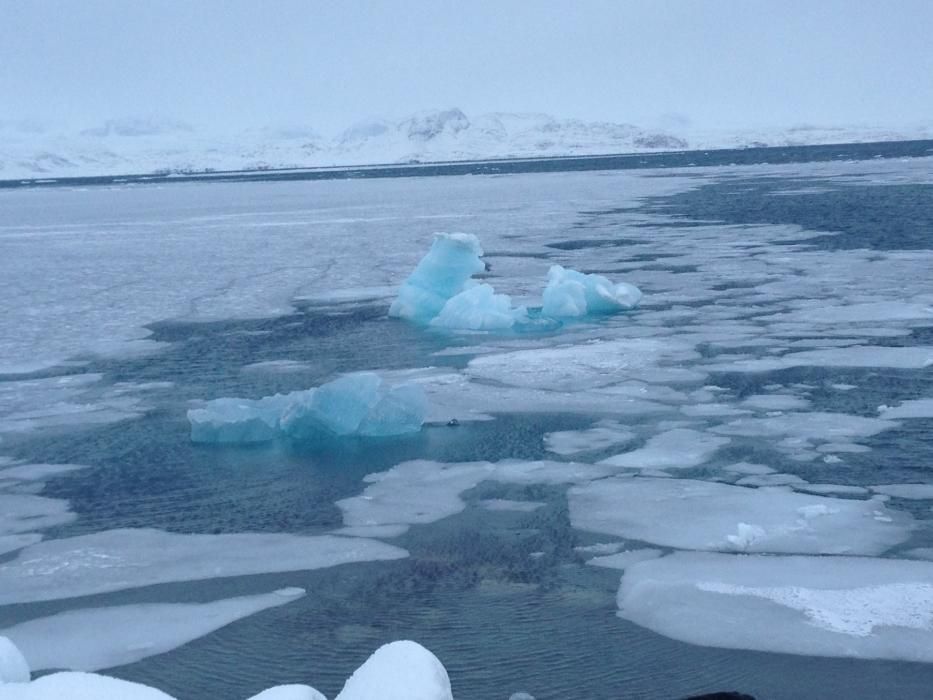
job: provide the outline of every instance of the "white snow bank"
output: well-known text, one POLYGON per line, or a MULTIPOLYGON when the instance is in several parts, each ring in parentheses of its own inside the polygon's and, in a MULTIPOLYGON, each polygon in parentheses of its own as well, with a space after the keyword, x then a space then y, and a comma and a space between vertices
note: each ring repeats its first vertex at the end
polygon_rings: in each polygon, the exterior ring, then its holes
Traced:
POLYGON ((891 510, 880 500, 838 499, 774 489, 757 489, 696 480, 636 477, 604 479, 571 488, 568 493, 571 525, 579 529, 683 549, 791 553, 876 555, 908 539, 913 522, 909 514, 891 510))
POLYGON ((1 631, 20 650, 32 670, 63 669, 79 671, 94 671, 131 663, 172 650, 240 619, 269 608, 286 604, 304 595, 304 589, 289 588, 262 595, 246 596, 194 604, 144 604, 71 610, 19 624, 1 631), (98 630, 102 633, 89 634, 89 630, 98 630))
POLYGON ((283 436, 299 440, 311 440, 324 436, 390 436, 416 432, 421 428, 428 410, 423 390, 415 384, 389 386, 375 373, 363 372, 346 375, 314 389, 274 395, 256 400, 233 398, 222 398, 207 402, 204 407, 188 411, 192 441, 202 443, 238 444, 264 442, 283 436))
POLYGON ((0 635, 0 687, 7 683, 27 683, 30 679, 30 667, 20 649, 8 638, 0 635))
POLYGON ((933 662, 933 563, 856 557, 750 556, 689 552, 633 564, 626 569, 618 594, 619 616, 671 638, 700 645, 808 655, 891 659, 933 662))
POLYGON ((367 660, 348 680, 335 700, 426 700, 452 700, 452 692, 447 672, 443 665, 430 651, 413 641, 396 641, 380 647, 367 660))
POLYGON ((79 672, 61 672, 45 676, 29 683, 4 685, 0 685, 0 700, 171 700, 175 699, 163 692, 144 685, 95 674, 79 672))
POLYGON ((60 599, 179 581, 189 581, 252 574, 318 569, 352 562, 399 559, 408 556, 405 550, 372 540, 329 536, 302 536, 286 534, 180 534, 151 529, 119 529, 38 543, 21 550, 15 558, 0 565, 0 604, 60 599))
POLYGON ((310 686, 298 684, 287 684, 273 687, 259 693, 246 700, 327 700, 324 695, 310 686))

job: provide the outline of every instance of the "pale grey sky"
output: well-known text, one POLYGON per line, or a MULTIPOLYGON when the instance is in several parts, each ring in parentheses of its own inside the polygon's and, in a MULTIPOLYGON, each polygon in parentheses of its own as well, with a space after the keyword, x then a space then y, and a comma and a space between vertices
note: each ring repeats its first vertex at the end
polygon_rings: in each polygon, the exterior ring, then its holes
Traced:
POLYGON ((537 111, 586 119, 656 124, 666 115, 683 115, 697 127, 860 123, 894 126, 933 120, 933 0, 647 0, 639 1, 401 0, 397 1, 221 0, 0 0, 0 120, 35 118, 87 128, 112 117, 161 115, 220 130, 265 125, 309 125, 327 136, 371 115, 398 117, 423 109, 456 106, 471 114, 492 111, 537 111))

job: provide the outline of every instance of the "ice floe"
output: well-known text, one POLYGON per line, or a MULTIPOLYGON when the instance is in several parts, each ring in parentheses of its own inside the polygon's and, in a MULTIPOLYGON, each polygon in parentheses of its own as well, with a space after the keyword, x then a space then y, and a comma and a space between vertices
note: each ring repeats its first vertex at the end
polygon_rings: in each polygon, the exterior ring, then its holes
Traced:
POLYGON ((869 488, 874 492, 898 498, 914 500, 925 500, 929 499, 933 500, 933 484, 921 483, 905 483, 901 484, 876 485, 869 488))
POLYGON ((617 553, 595 557, 587 561, 587 564, 600 567, 624 570, 631 565, 641 561, 644 561, 662 556, 663 552, 661 550, 650 548, 643 548, 617 552, 617 553))
POLYGON ((730 443, 730 439, 697 431, 687 428, 676 428, 651 437, 643 448, 619 454, 601 461, 600 464, 637 469, 649 469, 690 468, 704 463, 720 448, 730 443))
POLYGON ((452 693, 448 674, 442 663, 429 651, 413 641, 396 641, 378 648, 350 677, 335 700, 371 700, 376 697, 382 700, 452 700, 452 693))
POLYGON ((270 396, 255 400, 232 398, 222 398, 207 402, 204 407, 189 410, 187 415, 191 426, 191 438, 193 442, 230 444, 266 442, 281 436, 299 440, 312 440, 324 437, 357 435, 370 437, 399 435, 419 431, 428 412, 423 390, 416 384, 389 386, 375 373, 362 372, 343 376, 314 389, 270 396))
POLYGON ((203 603, 172 603, 142 604, 72 610, 18 624, 0 631, 20 650, 33 671, 48 669, 64 669, 76 671, 94 671, 130 663, 172 650, 235 621, 269 608, 286 604, 304 595, 304 589, 290 588, 266 594, 238 597, 203 603), (89 634, 90 630, 107 631, 100 634, 89 634))
POLYGON ((933 563, 874 558, 738 555, 684 552, 627 566, 618 594, 619 616, 672 638, 701 645, 808 655, 890 659, 933 662, 933 563))
POLYGON ((786 553, 853 554, 876 555, 908 539, 913 522, 909 514, 890 509, 880 500, 837 499, 773 489, 751 488, 698 480, 643 478, 606 478, 574 487, 568 491, 571 524, 579 529, 683 549, 786 553))
POLYGON ((564 456, 575 455, 585 452, 598 451, 630 442, 635 438, 635 434, 616 421, 603 420, 598 422, 590 429, 571 431, 560 431, 544 434, 544 446, 550 452, 564 456))
POLYGON ((151 529, 120 529, 37 543, 21 550, 15 558, 0 565, 0 604, 68 598, 165 583, 264 573, 310 570, 354 562, 399 559, 408 555, 405 550, 373 540, 330 536, 303 536, 287 534, 180 534, 151 529))
POLYGON ((925 398, 905 401, 896 406, 879 406, 879 415, 886 419, 919 418, 933 418, 933 398, 925 398))
POLYGON ((0 635, 0 686, 9 683, 24 683, 30 680, 31 669, 20 649, 8 638, 0 635))

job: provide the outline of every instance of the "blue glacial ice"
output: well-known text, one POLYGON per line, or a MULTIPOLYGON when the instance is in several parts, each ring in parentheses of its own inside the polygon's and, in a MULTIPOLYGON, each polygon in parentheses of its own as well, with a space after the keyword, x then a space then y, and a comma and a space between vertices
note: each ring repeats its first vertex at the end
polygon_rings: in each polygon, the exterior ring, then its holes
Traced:
POLYGON ((605 277, 597 274, 585 274, 553 264, 548 273, 548 283, 543 293, 543 314, 557 318, 579 317, 588 315, 609 314, 633 308, 639 303, 643 293, 635 286, 625 282, 613 283, 605 277))
POLYGON ((242 444, 266 442, 282 436, 297 440, 311 440, 335 436, 393 436, 418 432, 424 421, 429 405, 420 386, 407 384, 390 387, 375 373, 363 372, 346 375, 316 388, 253 400, 233 398, 222 398, 207 402, 204 407, 188 411, 192 441, 202 443, 242 444))
POLYGON ((534 327, 551 330, 558 319, 613 313, 635 307, 643 294, 638 288, 628 283, 613 283, 601 275, 585 274, 556 265, 551 267, 543 300, 543 317, 530 317, 525 306, 514 307, 510 296, 496 293, 492 285, 476 282, 471 276, 485 270, 482 247, 476 235, 461 233, 438 233, 429 252, 402 285, 389 310, 389 315, 426 325, 453 330, 491 331, 534 327))
POLYGON ((466 290, 473 275, 485 271, 485 265, 481 258, 483 250, 477 237, 471 234, 457 233, 438 233, 430 250, 403 284, 389 311, 390 316, 402 318, 426 325, 439 315, 449 300, 466 290))

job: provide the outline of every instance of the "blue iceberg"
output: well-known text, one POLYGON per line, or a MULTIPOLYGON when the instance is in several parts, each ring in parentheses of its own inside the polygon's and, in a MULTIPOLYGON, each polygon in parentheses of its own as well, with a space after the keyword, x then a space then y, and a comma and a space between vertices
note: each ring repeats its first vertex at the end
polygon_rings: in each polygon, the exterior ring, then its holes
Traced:
POLYGON ((550 267, 541 313, 530 313, 524 306, 514 307, 508 295, 496 293, 493 287, 473 280, 471 276, 485 270, 482 247, 476 235, 460 233, 438 233, 431 248, 402 285, 389 310, 389 315, 429 326, 451 330, 500 331, 513 329, 521 332, 553 330, 562 319, 615 313, 636 307, 642 296, 641 290, 629 283, 614 283, 602 275, 586 274, 557 265, 550 267))
POLYGON ((390 316, 407 319, 421 324, 452 330, 504 330, 527 319, 525 307, 513 308, 510 296, 496 293, 490 285, 477 283, 471 276, 485 270, 485 264, 482 260, 483 250, 477 237, 471 234, 457 233, 438 233, 430 250, 403 284, 389 311, 390 316))
POLYGON ((222 398, 207 402, 205 407, 188 411, 192 441, 200 443, 239 444, 261 443, 284 437, 299 441, 307 441, 330 437, 359 436, 393 436, 417 432, 422 428, 428 408, 422 389, 418 385, 406 384, 390 387, 376 374, 365 372, 347 375, 316 388, 254 400, 233 398, 222 398))
POLYGON ((643 293, 635 286, 628 283, 614 283, 599 274, 584 274, 555 264, 548 272, 548 283, 544 291, 542 314, 556 318, 579 317, 589 315, 609 314, 633 308, 639 303, 643 293))

